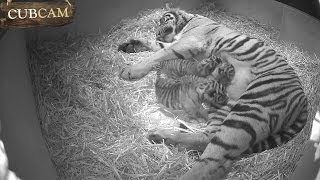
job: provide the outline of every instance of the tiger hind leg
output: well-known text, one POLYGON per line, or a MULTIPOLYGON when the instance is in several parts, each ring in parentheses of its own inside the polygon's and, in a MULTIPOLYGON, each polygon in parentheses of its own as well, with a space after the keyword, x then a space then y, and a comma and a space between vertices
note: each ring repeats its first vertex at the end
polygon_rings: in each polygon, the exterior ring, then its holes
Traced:
MULTIPOLYGON (((196 164, 185 175, 181 177, 181 180, 193 180, 202 179, 206 180, 219 179, 223 178, 229 171, 234 161, 238 159, 247 149, 257 143, 267 139, 272 133, 281 132, 282 127, 286 127, 289 129, 295 129, 297 125, 302 129, 306 120, 307 110, 306 111, 307 102, 303 92, 299 98, 294 98, 290 105, 284 108, 278 109, 262 106, 264 102, 258 101, 245 101, 245 96, 251 92, 247 91, 237 102, 232 108, 231 111, 220 125, 213 125, 219 130, 214 133, 212 138, 210 138, 210 142, 196 164), (252 107, 264 107, 262 111, 258 110, 254 111, 252 107), (276 118, 271 118, 270 113, 277 114, 276 118)), ((288 130, 286 133, 296 134, 297 132, 288 130)), ((289 139, 290 137, 282 136, 289 139)))
POLYGON ((185 148, 188 152, 189 150, 203 152, 207 145, 210 141, 208 136, 207 136, 203 133, 185 133, 183 132, 170 129, 162 129, 149 133, 148 137, 147 137, 150 142, 153 143, 161 144, 163 141, 165 145, 170 146, 174 146, 178 148, 180 150, 184 150, 185 148))
POLYGON ((181 180, 195 180, 199 179, 210 180, 214 179, 215 180, 223 178, 227 174, 231 167, 234 161, 239 158, 242 153, 255 142, 258 134, 262 136, 263 132, 256 132, 263 129, 266 133, 265 134, 266 137, 268 133, 268 124, 256 122, 254 129, 249 122, 240 120, 238 121, 234 120, 236 119, 231 112, 221 125, 217 125, 217 130, 214 134, 198 161, 186 174, 181 177, 181 180))

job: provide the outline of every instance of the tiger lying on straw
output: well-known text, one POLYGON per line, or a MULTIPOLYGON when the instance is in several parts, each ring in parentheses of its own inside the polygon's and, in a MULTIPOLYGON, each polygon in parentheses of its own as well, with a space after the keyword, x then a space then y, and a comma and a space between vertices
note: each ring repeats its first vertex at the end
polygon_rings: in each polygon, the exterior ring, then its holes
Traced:
POLYGON ((155 51, 153 55, 144 59, 140 62, 123 68, 120 72, 120 78, 130 81, 141 79, 160 63, 168 60, 181 59, 189 60, 196 59, 200 61, 205 58, 218 57, 224 62, 233 66, 235 73, 230 83, 226 87, 226 92, 230 100, 235 101, 233 105, 227 105, 208 117, 209 122, 204 133, 185 133, 168 130, 159 130, 150 134, 149 139, 155 142, 163 142, 186 147, 186 148, 204 151, 197 163, 184 175, 179 178, 183 180, 210 179, 219 179, 226 175, 235 159, 245 152, 257 152, 272 148, 287 142, 299 133, 307 122, 307 99, 299 79, 293 68, 288 65, 285 58, 276 52, 259 39, 250 37, 233 30, 208 18, 198 15, 189 14, 184 11, 173 9, 164 13, 160 20, 160 24, 157 30, 156 41, 134 40, 120 45, 118 49, 127 52, 150 50, 155 51))
POLYGON ((226 93, 226 85, 230 82, 234 75, 234 71, 233 67, 224 68, 221 64, 221 60, 209 58, 211 59, 205 59, 200 62, 178 59, 161 62, 156 68, 157 72, 157 77, 155 85, 155 91, 157 100, 167 108, 175 110, 184 110, 189 115, 190 119, 193 119, 199 122, 203 119, 205 123, 208 119, 208 114, 213 112, 225 105, 226 105, 229 99, 226 93), (219 82, 211 77, 214 69, 216 71, 221 68, 219 82), (210 108, 204 108, 203 104, 210 108))

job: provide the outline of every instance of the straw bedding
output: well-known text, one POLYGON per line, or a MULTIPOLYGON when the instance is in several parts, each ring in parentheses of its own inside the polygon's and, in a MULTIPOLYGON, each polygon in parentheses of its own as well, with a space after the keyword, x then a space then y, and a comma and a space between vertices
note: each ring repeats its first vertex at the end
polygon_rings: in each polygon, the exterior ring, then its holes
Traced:
MULTIPOLYGON (((141 80, 134 82, 121 81, 118 77, 118 70, 126 63, 134 63, 143 57, 150 56, 149 52, 134 54, 126 54, 117 52, 117 45, 131 38, 154 38, 154 29, 157 20, 165 10, 159 9, 142 12, 136 18, 124 20, 109 31, 94 35, 79 35, 75 36, 67 35, 60 39, 47 41, 37 39, 29 41, 28 45, 30 57, 29 64, 42 132, 47 144, 51 158, 57 170, 60 179, 174 179, 186 172, 192 165, 196 156, 184 151, 180 152, 173 148, 168 148, 162 144, 158 145, 149 144, 145 136, 150 129, 176 126, 177 120, 166 116, 161 113, 155 99, 154 88, 155 74, 151 73, 141 80)), ((279 30, 267 25, 261 24, 253 19, 229 13, 207 6, 193 12, 204 15, 242 32, 262 39, 275 49, 287 57, 289 62, 300 76, 310 103, 310 122, 318 104, 320 71, 319 60, 316 56, 307 54, 294 45, 278 41, 279 30)), ((293 170, 310 132, 310 123, 299 136, 285 145, 278 148, 244 158, 237 162, 227 179, 287 179, 293 170)))

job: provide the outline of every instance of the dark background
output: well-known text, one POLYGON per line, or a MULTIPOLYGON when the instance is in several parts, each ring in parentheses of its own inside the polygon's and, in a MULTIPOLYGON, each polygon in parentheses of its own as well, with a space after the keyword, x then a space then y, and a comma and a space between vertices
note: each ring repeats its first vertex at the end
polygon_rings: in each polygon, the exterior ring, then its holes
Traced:
POLYGON ((275 0, 277 1, 286 4, 302 11, 314 17, 315 17, 320 20, 320 7, 319 0, 275 0))

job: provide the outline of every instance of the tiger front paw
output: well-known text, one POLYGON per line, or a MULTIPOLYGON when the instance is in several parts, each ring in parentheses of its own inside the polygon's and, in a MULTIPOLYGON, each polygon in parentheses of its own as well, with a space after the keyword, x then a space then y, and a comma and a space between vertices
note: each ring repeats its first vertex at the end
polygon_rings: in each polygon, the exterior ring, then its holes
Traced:
POLYGON ((176 146, 177 143, 169 136, 172 136, 171 132, 173 131, 169 130, 162 129, 160 130, 153 131, 148 134, 147 138, 151 143, 155 144, 159 144, 163 143, 168 146, 176 146))
POLYGON ((138 64, 134 64, 136 65, 127 66, 121 69, 119 73, 119 78, 128 81, 136 81, 146 76, 152 69, 152 67, 144 66, 143 65, 141 66, 138 64))
POLYGON ((130 42, 123 43, 118 46, 118 51, 122 51, 126 53, 136 53, 144 51, 147 51, 148 50, 143 43, 139 40, 136 40, 132 39, 130 40, 128 41, 130 42))

